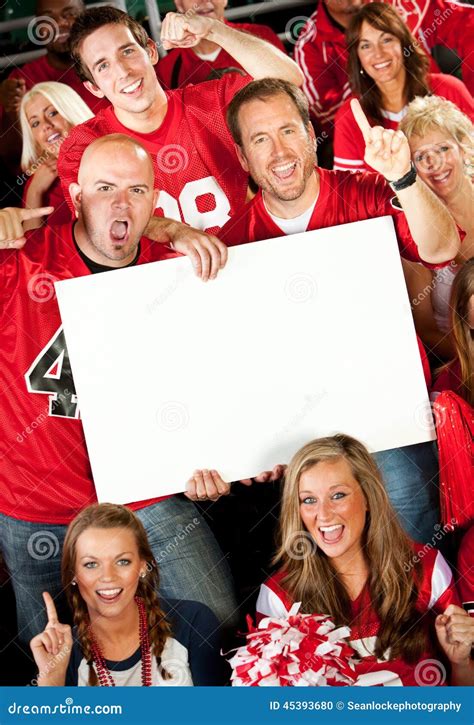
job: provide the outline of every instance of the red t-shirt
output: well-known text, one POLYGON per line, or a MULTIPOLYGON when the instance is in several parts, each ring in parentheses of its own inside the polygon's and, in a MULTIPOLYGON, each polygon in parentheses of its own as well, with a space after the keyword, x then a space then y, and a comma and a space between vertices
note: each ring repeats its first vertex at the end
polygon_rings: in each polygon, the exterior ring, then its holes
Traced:
POLYGON ((161 216, 185 222, 194 227, 215 234, 245 201, 249 177, 243 170, 236 156, 232 139, 226 125, 225 116, 227 106, 235 94, 251 81, 251 77, 232 74, 218 80, 167 92, 168 106, 166 116, 158 129, 148 134, 137 133, 123 126, 116 117, 112 107, 100 112, 92 119, 73 128, 61 146, 58 164, 59 174, 66 198, 70 204, 69 184, 76 181, 80 160, 84 149, 96 138, 113 133, 123 133, 139 141, 150 153, 154 163, 155 185, 160 191, 156 213, 161 216))
POLYGON ((97 98, 88 91, 76 73, 73 65, 66 70, 60 70, 51 66, 45 54, 44 56, 25 64, 21 67, 15 69, 10 73, 9 78, 18 79, 24 79, 26 83, 26 91, 30 90, 37 83, 49 81, 59 82, 67 85, 79 94, 79 95, 94 113, 110 105, 106 98, 97 98))
MULTIPOLYGON (((412 686, 420 685, 424 674, 420 671, 417 676, 416 665, 410 664, 401 659, 390 659, 389 652, 387 659, 379 662, 375 659, 374 652, 380 627, 380 620, 372 604, 367 585, 351 606, 350 623, 351 633, 349 643, 363 661, 362 666, 356 669, 356 674, 365 674, 383 671, 392 676, 386 684, 412 686)), ((450 604, 460 605, 451 570, 440 552, 414 544, 414 554, 421 563, 422 567, 416 608, 421 616, 416 625, 423 627, 426 633, 426 649, 419 661, 435 658, 439 659, 431 643, 431 638, 436 636, 432 631, 434 616, 444 612, 450 604)), ((279 572, 266 581, 261 587, 257 603, 257 623, 267 616, 279 618, 286 618, 293 603, 287 592, 282 587, 283 573, 279 572)), ((440 685, 443 679, 443 674, 440 670, 440 685)))
MULTIPOLYGON (((59 177, 57 177, 51 186, 43 195, 41 203, 42 207, 50 206, 54 207, 54 211, 48 216, 47 220, 48 226, 66 224, 73 220, 73 215, 65 199, 59 177)), ((34 176, 30 176, 26 182, 23 188, 22 205, 25 206, 25 202, 28 189, 34 176)))
POLYGON ((463 604, 468 611, 474 614, 474 523, 467 531, 463 538, 459 549, 458 560, 458 578, 457 585, 463 604))
MULTIPOLYGON (((349 97, 337 112, 335 122, 334 151, 334 168, 353 171, 374 170, 364 163, 365 144, 364 139, 351 110, 349 97)), ((452 102, 474 122, 474 100, 464 84, 455 77, 443 74, 428 74, 428 83, 434 95, 440 96, 452 102)), ((389 129, 396 130, 404 115, 404 110, 398 114, 392 114, 383 119, 383 127, 389 129)), ((370 125, 380 125, 380 123, 372 121, 370 125)))
MULTIPOLYGON (((92 477, 59 310, 53 285, 54 281, 87 275, 90 271, 76 250, 72 235, 72 224, 58 227, 44 227, 27 234, 27 243, 21 251, 5 250, 0 251, 0 310, 1 326, 0 363, 3 374, 0 450, 0 511, 4 514, 22 520, 50 523, 67 524, 85 506, 97 500, 92 477)), ((162 245, 143 238, 140 244, 139 264, 175 256, 162 245)), ((150 501, 131 504, 131 508, 140 508, 159 499, 150 501)))
MULTIPOLYGON (((191 83, 195 84, 214 79, 224 73, 236 70, 242 71, 242 66, 225 50, 221 47, 215 59, 205 59, 197 55, 193 48, 177 48, 169 51, 167 55, 159 61, 155 67, 157 76, 163 88, 168 89, 183 87, 191 83)), ((239 24, 225 21, 225 24, 234 29, 254 35, 272 44, 282 51, 286 52, 283 44, 273 30, 267 26, 255 24, 239 24)))
MULTIPOLYGON (((347 172, 327 170, 318 167, 317 172, 320 178, 320 189, 318 198, 307 228, 308 231, 389 215, 393 216, 400 251, 403 256, 412 261, 420 261, 417 248, 410 233, 404 212, 392 205, 394 194, 384 178, 378 174, 351 174, 347 172)), ((266 239, 284 236, 285 232, 276 224, 265 209, 261 189, 253 199, 237 212, 235 216, 224 226, 219 235, 221 240, 229 246, 266 239)))

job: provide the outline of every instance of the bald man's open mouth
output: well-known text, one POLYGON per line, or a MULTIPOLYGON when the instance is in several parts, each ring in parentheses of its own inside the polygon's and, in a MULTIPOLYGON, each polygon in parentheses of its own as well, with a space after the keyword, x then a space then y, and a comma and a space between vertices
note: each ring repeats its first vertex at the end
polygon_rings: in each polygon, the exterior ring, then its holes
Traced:
POLYGON ((110 229, 110 236, 111 240, 117 244, 122 244, 128 242, 129 232, 129 223, 127 220, 117 219, 112 222, 110 229))

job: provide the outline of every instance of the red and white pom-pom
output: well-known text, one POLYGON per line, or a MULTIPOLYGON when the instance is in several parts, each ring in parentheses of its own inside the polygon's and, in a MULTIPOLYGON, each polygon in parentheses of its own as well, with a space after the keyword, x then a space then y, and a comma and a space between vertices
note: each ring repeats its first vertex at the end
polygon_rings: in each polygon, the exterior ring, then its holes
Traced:
POLYGON ((268 618, 262 620, 257 628, 253 627, 251 619, 247 619, 249 627, 246 645, 237 649, 229 661, 233 671, 231 679, 233 686, 329 686, 352 685, 356 682, 354 651, 345 640, 350 634, 350 629, 346 627, 337 627, 327 616, 298 614, 300 603, 293 605, 286 619, 268 618))

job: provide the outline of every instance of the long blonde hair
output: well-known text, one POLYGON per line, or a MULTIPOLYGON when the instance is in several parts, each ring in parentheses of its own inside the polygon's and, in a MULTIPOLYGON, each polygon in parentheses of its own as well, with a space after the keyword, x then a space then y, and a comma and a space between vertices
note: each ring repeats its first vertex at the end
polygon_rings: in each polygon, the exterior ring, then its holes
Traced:
POLYGON ((76 546, 79 536, 86 530, 93 527, 103 529, 126 528, 134 534, 140 558, 148 563, 146 577, 139 579, 136 595, 144 600, 152 654, 156 657, 160 673, 166 680, 170 677, 161 664, 161 656, 167 639, 171 632, 171 628, 161 608, 156 592, 159 582, 158 568, 150 548, 145 530, 141 522, 130 509, 119 505, 105 503, 91 505, 80 512, 69 525, 64 542, 61 567, 62 581, 73 616, 79 642, 85 659, 89 666, 88 686, 98 686, 97 674, 93 666, 92 649, 88 631, 90 621, 87 606, 77 586, 71 584, 75 578, 76 564, 76 546))
POLYGON ((368 585, 373 606, 380 619, 380 625, 375 652, 381 658, 390 646, 393 658, 401 655, 408 661, 415 661, 422 653, 425 643, 425 636, 414 626, 418 589, 416 579, 420 569, 415 565, 415 578, 411 570, 414 554, 412 543, 399 524, 384 487, 380 472, 368 451, 360 442, 344 434, 312 440, 295 454, 286 471, 280 519, 280 540, 275 562, 281 563, 284 574, 282 585, 293 601, 302 602, 302 612, 329 614, 337 624, 350 624, 351 602, 347 591, 328 557, 318 548, 310 546, 305 555, 294 555, 295 540, 299 537, 311 538, 300 516, 299 483, 302 474, 322 461, 346 460, 361 488, 367 504, 367 516, 362 545, 369 567, 368 585))
POLYGON ((21 161, 21 167, 24 172, 38 159, 38 150, 34 141, 30 125, 26 116, 26 105, 34 96, 41 94, 58 112, 61 116, 73 126, 80 124, 92 118, 94 114, 89 107, 75 91, 65 84, 51 81, 38 83, 23 96, 20 109, 20 120, 23 143, 21 161))

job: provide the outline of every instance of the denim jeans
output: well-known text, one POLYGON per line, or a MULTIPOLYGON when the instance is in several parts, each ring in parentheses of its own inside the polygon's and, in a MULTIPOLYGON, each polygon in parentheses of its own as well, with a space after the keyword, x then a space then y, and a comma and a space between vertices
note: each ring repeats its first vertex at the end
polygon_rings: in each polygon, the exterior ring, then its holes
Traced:
POLYGON ((438 463, 435 443, 428 442, 375 453, 374 457, 383 476, 386 488, 392 504, 398 515, 400 523, 411 538, 415 541, 423 543, 429 543, 436 532, 435 526, 440 521, 439 498, 438 463))
MULTIPOLYGON (((174 496, 166 500, 146 507, 136 512, 146 529, 152 550, 159 566, 160 582, 160 593, 167 598, 195 600, 208 605, 226 626, 232 626, 237 618, 237 606, 233 589, 233 582, 228 564, 207 524, 192 502, 180 496, 174 496)), ((58 616, 63 617, 63 621, 70 621, 61 584, 60 571, 61 553, 67 526, 22 521, 0 514, 0 545, 11 579, 16 601, 18 634, 21 642, 26 644, 35 635, 44 629, 46 622, 42 592, 47 591, 51 594, 58 608, 58 616)))

